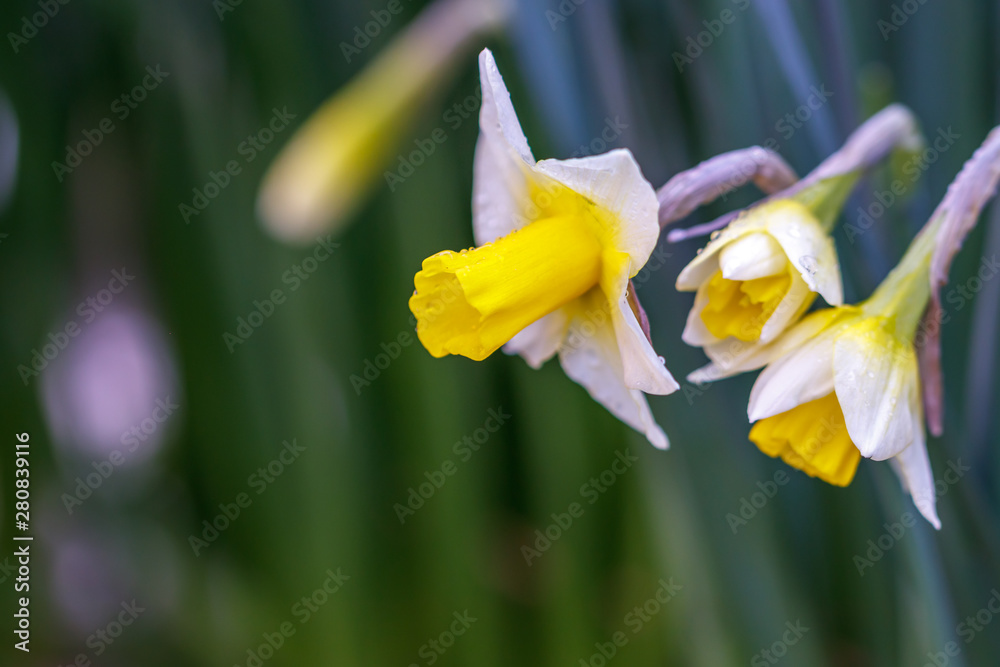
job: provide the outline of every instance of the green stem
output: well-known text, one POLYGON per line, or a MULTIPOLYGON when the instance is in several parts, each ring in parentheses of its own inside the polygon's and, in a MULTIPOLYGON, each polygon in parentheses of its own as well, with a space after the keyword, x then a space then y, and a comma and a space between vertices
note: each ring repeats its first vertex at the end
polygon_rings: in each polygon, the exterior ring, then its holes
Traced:
POLYGON ((805 206, 811 210, 817 218, 825 232, 831 233, 847 199, 853 190, 862 173, 861 169, 852 172, 830 177, 819 181, 796 194, 792 199, 805 206))
POLYGON ((876 113, 853 132, 842 147, 826 159, 797 184, 786 192, 815 212, 823 226, 828 232, 832 230, 846 199, 862 174, 883 160, 894 151, 914 152, 924 146, 924 139, 915 116, 908 108, 900 104, 893 104, 876 113))
POLYGON ((930 297, 929 271, 931 259, 937 243, 937 235, 942 219, 938 217, 929 222, 913 240, 900 262, 886 277, 867 301, 862 306, 866 314, 895 318, 897 332, 909 338, 913 336, 930 297))

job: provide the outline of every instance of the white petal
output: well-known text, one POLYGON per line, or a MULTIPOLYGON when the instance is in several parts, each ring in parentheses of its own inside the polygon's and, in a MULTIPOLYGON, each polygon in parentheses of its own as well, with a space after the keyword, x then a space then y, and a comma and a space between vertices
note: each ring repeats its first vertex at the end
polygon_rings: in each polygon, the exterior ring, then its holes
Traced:
POLYGON ((663 360, 659 357, 642 330, 633 312, 626 301, 622 299, 612 311, 612 321, 619 348, 623 366, 625 385, 631 389, 637 389, 649 394, 666 395, 679 389, 679 385, 667 369, 663 360))
POLYGON ((503 351, 508 354, 520 354, 532 368, 537 369, 546 361, 555 354, 565 337, 569 319, 565 310, 560 308, 527 326, 503 346, 503 351))
POLYGON ((680 273, 676 282, 676 289, 683 291, 693 291, 712 276, 719 267, 719 252, 729 244, 750 233, 765 230, 767 217, 767 211, 775 204, 765 203, 760 206, 749 209, 734 220, 713 238, 680 273))
POLYGON ((473 225, 476 244, 483 245, 520 228, 527 223, 525 203, 535 162, 511 102, 509 93, 499 72, 491 52, 484 48, 479 57, 482 98, 480 113, 480 133, 475 152, 473 186, 473 225))
POLYGON ((703 350, 710 360, 710 364, 693 372, 687 377, 690 381, 699 383, 726 378, 763 367, 781 355, 778 349, 774 344, 763 344, 758 341, 742 341, 732 336, 721 341, 704 345, 703 350))
POLYGON ((917 431, 912 443, 892 459, 893 467, 900 479, 903 486, 910 494, 918 510, 936 529, 940 530, 941 523, 936 511, 936 493, 934 480, 926 448, 924 432, 922 428, 917 431))
POLYGON ((840 268, 833 240, 822 228, 818 221, 809 210, 800 204, 790 201, 785 201, 783 206, 774 209, 768 217, 767 230, 779 243, 792 264, 798 271, 811 290, 819 293, 830 305, 841 305, 843 301, 840 268))
POLYGON ((663 395, 676 391, 679 386, 651 345, 628 301, 627 294, 629 283, 630 255, 620 251, 604 251, 600 289, 610 309, 611 320, 620 351, 625 383, 628 388, 640 390, 647 393, 663 395))
POLYGON ((701 385, 707 383, 734 376, 751 369, 741 369, 735 368, 731 365, 719 365, 714 362, 709 363, 688 374, 686 378, 690 383, 701 385))
MULTIPOLYGON (((638 390, 626 388, 621 357, 613 329, 606 320, 601 324, 598 317, 576 317, 571 323, 566 341, 559 352, 560 361, 567 375, 586 389, 593 399, 603 405, 618 418, 633 428, 645 434, 648 440, 658 449, 667 449, 668 441, 662 429, 655 422, 644 394, 638 390)), ((609 314, 605 307, 604 314, 607 318, 609 314)))
POLYGON ((717 343, 721 340, 709 331, 701 317, 701 313, 710 300, 707 291, 707 282, 700 284, 696 293, 694 304, 688 314, 685 328, 682 334, 682 340, 689 345, 700 347, 717 343))
POLYGON ((839 332, 834 347, 835 388, 851 438, 863 456, 879 461, 896 455, 914 440, 917 430, 922 430, 917 363, 914 348, 887 331, 878 318, 866 318, 858 323, 839 332))
POLYGON ((760 232, 747 234, 724 247, 719 254, 719 264, 723 277, 730 280, 744 281, 776 275, 784 272, 788 263, 788 259, 784 251, 771 235, 760 232))
POLYGON ((811 303, 813 294, 798 272, 792 272, 792 282, 786 294, 775 310, 764 324, 761 331, 760 340, 763 344, 769 342, 775 338, 798 319, 807 306, 807 302, 811 303))
POLYGON ((752 388, 748 408, 748 418, 752 422, 785 412, 797 406, 827 395, 834 390, 833 353, 834 340, 830 332, 826 331, 807 341, 768 366, 760 375, 752 388))
POLYGON ((704 347, 704 351, 712 363, 688 375, 689 380, 700 383, 721 379, 760 368, 778 359, 802 345, 826 328, 835 326, 836 322, 850 315, 842 310, 826 309, 809 315, 776 339, 768 343, 741 341, 732 337, 704 347))
POLYGON ((676 289, 680 291, 694 291, 711 278, 719 268, 719 253, 727 244, 748 232, 735 229, 731 223, 713 240, 708 243, 680 272, 675 284, 676 289))
POLYGON ((543 160, 535 166, 539 173, 547 175, 585 197, 610 215, 602 216, 602 221, 612 225, 610 244, 616 250, 627 253, 632 259, 630 277, 634 276, 645 264, 656 245, 660 230, 658 219, 659 204, 654 190, 642 174, 638 164, 628 150, 617 149, 604 154, 569 160, 543 160))

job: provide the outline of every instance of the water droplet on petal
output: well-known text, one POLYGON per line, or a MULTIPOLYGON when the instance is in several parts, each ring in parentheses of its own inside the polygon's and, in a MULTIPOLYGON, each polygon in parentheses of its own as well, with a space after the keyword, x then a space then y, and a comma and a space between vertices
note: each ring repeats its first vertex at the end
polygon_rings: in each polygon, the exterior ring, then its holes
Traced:
POLYGON ((788 230, 789 235, 795 238, 801 238, 801 232, 800 228, 796 225, 792 225, 788 230))
POLYGON ((721 234, 721 231, 717 230, 711 233, 709 238, 712 241, 716 240, 721 234))
POLYGON ((798 261, 800 267, 810 275, 815 275, 818 270, 818 260, 814 257, 809 255, 801 256, 798 261))

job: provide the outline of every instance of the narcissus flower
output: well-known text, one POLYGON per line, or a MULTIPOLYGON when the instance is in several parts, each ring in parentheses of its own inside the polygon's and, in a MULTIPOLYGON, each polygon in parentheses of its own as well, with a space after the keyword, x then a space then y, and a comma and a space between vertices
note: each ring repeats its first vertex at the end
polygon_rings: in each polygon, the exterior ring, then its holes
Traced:
POLYGON ((816 216, 806 207, 792 199, 776 199, 750 209, 727 226, 681 271, 676 284, 680 291, 698 291, 683 334, 684 341, 691 345, 704 346, 709 354, 728 348, 727 340, 733 338, 746 342, 769 342, 805 312, 819 293, 831 305, 840 305, 842 301, 841 277, 835 248, 832 240, 816 216))
POLYGON ((766 366, 753 387, 748 407, 751 440, 765 453, 832 484, 844 487, 851 482, 862 457, 890 461, 919 511, 936 529, 941 527, 936 508, 936 491, 926 447, 925 410, 933 432, 940 434, 942 402, 938 344, 941 319, 938 290, 946 283, 949 265, 1000 182, 1000 127, 994 129, 949 188, 948 192, 901 260, 867 301, 855 306, 840 306, 811 313, 772 342, 758 346, 740 359, 737 370, 719 368, 719 376, 766 366))
POLYGON ((722 218, 721 223, 729 222, 681 272, 675 284, 680 291, 696 291, 695 301, 689 315, 682 339, 690 345, 701 346, 713 364, 688 376, 695 382, 717 379, 744 371, 759 349, 799 320, 820 294, 828 304, 838 306, 843 302, 839 262, 830 233, 845 200, 864 170, 896 148, 913 150, 923 143, 911 111, 894 104, 875 115, 854 132, 845 144, 805 178, 747 210, 722 218))
POLYGON ((272 164, 263 181, 256 206, 266 229, 284 241, 305 242, 347 220, 398 150, 420 110, 452 72, 459 58, 478 37, 502 25, 510 8, 507 0, 438 0, 430 6, 346 86, 325 102, 299 129, 272 164))
POLYGON ((749 438, 765 453, 832 484, 844 487, 852 481, 861 457, 877 460, 893 459, 920 512, 937 528, 941 526, 935 509, 933 480, 926 449, 918 365, 913 340, 930 296, 929 268, 938 226, 932 224, 918 236, 904 258, 868 300, 858 305, 822 310, 807 316, 772 346, 770 363, 753 386, 748 407, 749 421, 755 422, 749 438))
POLYGON ((457 354, 481 361, 502 346, 507 353, 520 354, 534 369, 557 353, 565 372, 621 420, 640 431, 657 447, 667 448, 667 438, 653 418, 643 393, 669 394, 679 387, 652 347, 644 329, 645 316, 629 283, 643 266, 656 245, 659 233, 657 196, 626 149, 579 159, 534 161, 492 54, 486 49, 479 55, 483 99, 474 168, 473 225, 477 247, 459 252, 443 251, 426 259, 414 280, 416 290, 408 303, 417 320, 418 338, 434 357, 457 354))

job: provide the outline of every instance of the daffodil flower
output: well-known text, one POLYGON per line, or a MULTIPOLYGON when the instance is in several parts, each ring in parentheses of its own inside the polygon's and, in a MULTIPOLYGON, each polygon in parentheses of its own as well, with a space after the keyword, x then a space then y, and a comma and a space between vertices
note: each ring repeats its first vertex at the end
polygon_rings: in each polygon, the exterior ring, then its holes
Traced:
POLYGON ((926 447, 921 372, 914 341, 933 294, 945 282, 948 265, 1000 179, 1000 129, 996 129, 967 164, 932 217, 901 260, 868 300, 858 305, 824 309, 808 316, 770 345, 760 349, 751 361, 756 366, 767 364, 751 391, 747 415, 754 424, 749 437, 763 452, 834 485, 845 486, 852 481, 861 457, 891 461, 919 511, 936 528, 940 528, 933 477, 926 447))
POLYGON ((868 300, 859 305, 821 310, 806 317, 777 342, 773 351, 775 358, 759 376, 751 392, 747 417, 755 423, 749 437, 767 455, 781 457, 787 464, 839 487, 851 483, 861 457, 883 460, 895 457, 920 512, 936 527, 940 527, 933 500, 933 482, 926 450, 919 374, 913 339, 930 295, 928 272, 937 226, 929 227, 916 239, 905 257, 868 300))
POLYGON ((269 232, 283 241, 304 242, 346 221, 399 149, 418 112, 446 80, 461 56, 481 35, 502 26, 510 9, 508 0, 436 0, 352 81, 326 101, 299 129, 272 164, 264 178, 257 203, 258 214, 269 232))
POLYGON ((622 421, 645 434, 654 447, 667 448, 668 440, 653 418, 643 392, 668 395, 679 387, 652 347, 641 323, 645 318, 629 282, 645 264, 658 241, 658 202, 654 192, 627 149, 579 159, 534 161, 492 54, 484 49, 479 58, 483 100, 474 166, 473 225, 477 247, 459 252, 442 251, 426 259, 414 280, 416 290, 408 303, 417 321, 417 336, 428 351, 438 358, 452 353, 480 361, 499 349, 522 356, 534 369, 557 353, 565 372, 622 421))
MULTIPOLYGON (((863 170, 899 146, 912 151, 922 143, 914 118, 906 108, 895 104, 872 117, 850 137, 843 147, 801 181, 765 199, 762 203, 718 221, 726 224, 678 275, 677 290, 697 292, 682 337, 688 344, 702 347, 713 364, 688 376, 699 383, 744 371, 760 346, 769 343, 802 317, 819 294, 830 306, 842 304, 842 283, 836 250, 830 233, 842 206, 863 170)), ((671 241, 691 235, 671 233, 671 241)))
POLYGON ((698 256, 681 271, 676 284, 680 291, 696 291, 695 305, 690 312, 682 339, 690 345, 703 346, 711 353, 728 346, 727 340, 733 338, 746 342, 769 342, 803 314, 819 292, 829 304, 842 304, 841 279, 835 246, 827 231, 810 209, 792 199, 774 199, 747 211, 718 234, 698 256))

